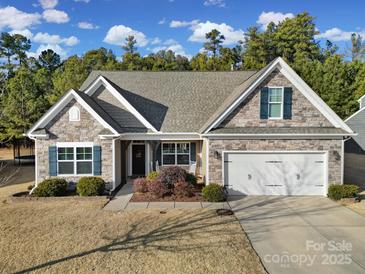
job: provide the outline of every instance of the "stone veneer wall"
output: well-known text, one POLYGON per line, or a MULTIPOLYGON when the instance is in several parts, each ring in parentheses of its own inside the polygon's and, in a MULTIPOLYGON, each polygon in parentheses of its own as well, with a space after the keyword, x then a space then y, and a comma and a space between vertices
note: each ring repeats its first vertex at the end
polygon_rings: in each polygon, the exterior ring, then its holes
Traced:
POLYGON ((263 151, 307 151, 328 151, 328 168, 329 184, 334 183, 336 184, 341 183, 342 169, 341 161, 342 159, 342 140, 267 140, 227 140, 209 140, 209 183, 217 183, 222 184, 222 150, 263 151), (219 151, 220 158, 215 158, 215 151, 219 151))
MULTIPOLYGON (((49 178, 48 155, 48 146, 55 146, 57 142, 92 142, 96 145, 100 145, 102 150, 102 177, 107 183, 111 183, 113 179, 112 174, 112 140, 99 139, 98 134, 104 127, 87 111, 78 103, 74 99, 48 124, 47 128, 50 133, 50 137, 48 140, 42 139, 37 139, 36 142, 37 164, 37 178, 39 183, 46 178, 49 178), (70 122, 69 119, 68 110, 74 105, 80 108, 80 121, 76 121, 70 122)), ((81 177, 64 177, 69 181, 75 182, 81 177)))
POLYGON ((334 127, 306 98, 286 77, 277 70, 276 70, 265 80, 225 119, 219 127, 334 127), (292 119, 288 120, 280 120, 260 119, 260 99, 261 89, 266 86, 275 86, 292 87, 293 92, 292 101, 292 119))

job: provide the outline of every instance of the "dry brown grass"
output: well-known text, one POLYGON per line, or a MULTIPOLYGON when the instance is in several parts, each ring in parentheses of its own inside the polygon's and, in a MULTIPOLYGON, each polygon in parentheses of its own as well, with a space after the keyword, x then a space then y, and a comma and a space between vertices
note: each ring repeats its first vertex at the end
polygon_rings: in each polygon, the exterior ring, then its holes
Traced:
POLYGON ((221 273, 266 273, 263 267, 236 219, 231 216, 217 217, 214 211, 202 210, 168 210, 166 214, 160 214, 159 210, 137 210, 118 213, 101 210, 105 199, 86 200, 79 199, 48 202, 39 201, 13 202, 5 198, 11 193, 24 190, 27 184, 0 187, 0 273, 6 273, 20 271, 27 271, 61 273, 221 273))

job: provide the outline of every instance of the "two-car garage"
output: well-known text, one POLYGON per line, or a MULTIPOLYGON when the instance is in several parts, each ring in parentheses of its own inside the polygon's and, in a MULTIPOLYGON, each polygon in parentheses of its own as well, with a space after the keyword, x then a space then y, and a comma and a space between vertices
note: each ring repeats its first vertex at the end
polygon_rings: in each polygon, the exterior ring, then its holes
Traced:
POLYGON ((316 152, 274 152, 260 151, 256 152, 236 151, 225 151, 223 154, 223 179, 225 184, 228 188, 231 195, 326 195, 327 191, 327 153, 322 151, 316 152))

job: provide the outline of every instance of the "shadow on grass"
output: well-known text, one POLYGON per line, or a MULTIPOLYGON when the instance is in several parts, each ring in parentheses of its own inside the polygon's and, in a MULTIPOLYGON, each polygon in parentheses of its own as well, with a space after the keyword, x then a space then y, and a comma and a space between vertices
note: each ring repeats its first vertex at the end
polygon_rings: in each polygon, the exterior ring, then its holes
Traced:
POLYGON ((227 225, 238 221, 232 217, 218 217, 214 211, 200 211, 198 212, 190 212, 186 214, 167 218, 165 222, 153 229, 145 232, 146 228, 146 224, 151 223, 153 224, 156 220, 156 216, 148 216, 138 223, 131 225, 128 231, 118 237, 111 239, 104 237, 104 239, 113 241, 109 244, 72 255, 53 260, 27 268, 15 273, 26 273, 53 266, 57 264, 78 258, 84 257, 94 253, 100 252, 107 253, 124 250, 132 250, 135 252, 148 252, 147 248, 152 248, 151 252, 158 250, 170 252, 176 252, 194 250, 201 250, 205 248, 219 247, 229 242, 223 240, 212 242, 208 241, 206 245, 200 241, 193 241, 196 239, 204 239, 203 233, 209 234, 204 237, 208 237, 231 234, 232 235, 243 233, 239 230, 233 231, 227 230, 226 223, 227 225), (186 244, 182 244, 182 240, 189 242, 186 244))

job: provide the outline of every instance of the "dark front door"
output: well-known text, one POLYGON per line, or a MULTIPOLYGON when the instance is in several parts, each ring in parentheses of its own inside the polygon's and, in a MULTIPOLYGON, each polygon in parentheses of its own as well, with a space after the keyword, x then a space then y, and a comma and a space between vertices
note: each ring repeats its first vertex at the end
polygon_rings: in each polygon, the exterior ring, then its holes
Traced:
POLYGON ((145 175, 145 145, 132 145, 132 174, 135 175, 145 175))

